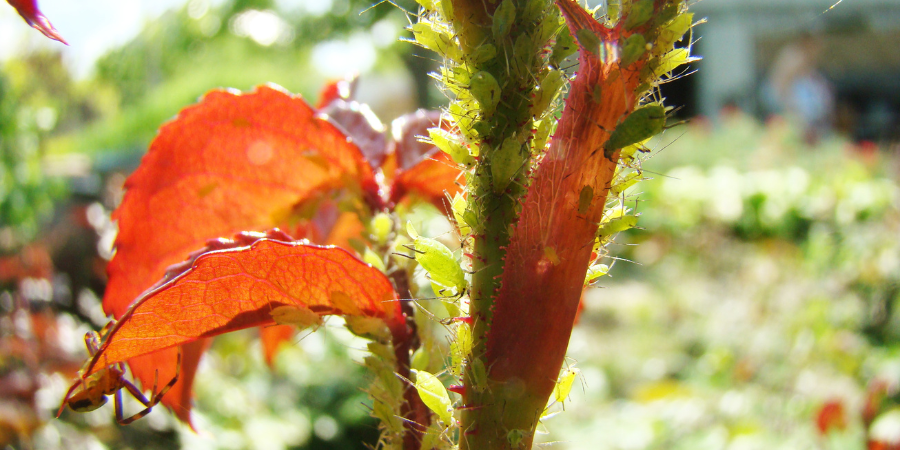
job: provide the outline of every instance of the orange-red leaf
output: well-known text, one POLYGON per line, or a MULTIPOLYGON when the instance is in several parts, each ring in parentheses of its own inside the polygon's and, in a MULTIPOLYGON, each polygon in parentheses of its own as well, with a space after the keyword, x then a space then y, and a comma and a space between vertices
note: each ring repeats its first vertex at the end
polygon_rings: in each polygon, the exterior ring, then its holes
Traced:
POLYGON ((823 404, 819 409, 816 415, 816 425, 821 435, 826 435, 832 430, 844 430, 847 426, 846 414, 843 402, 839 399, 831 399, 823 404))
POLYGON ((106 366, 216 335, 244 328, 273 324, 272 309, 283 306, 306 308, 320 315, 332 314, 383 318, 396 335, 405 335, 405 325, 396 296, 388 279, 380 272, 340 248, 310 245, 305 241, 291 242, 262 238, 248 246, 203 253, 196 257, 188 269, 161 286, 149 292, 131 306, 105 338, 103 345, 84 374, 88 375, 106 366))
POLYGON ((348 78, 328 81, 319 92, 319 98, 316 104, 316 109, 321 109, 333 102, 337 100, 349 100, 354 97, 358 80, 358 76, 354 76, 348 78))
POLYGON ((333 100, 323 108, 319 109, 319 113, 326 116, 340 128, 361 150, 372 168, 379 168, 385 160, 388 149, 385 133, 384 126, 368 105, 339 98, 333 100))
POLYGON ((274 364, 275 358, 282 345, 287 343, 293 338, 297 331, 297 327, 290 325, 274 325, 260 328, 260 339, 263 349, 264 358, 266 362, 270 367, 274 364))
POLYGON ((398 167, 391 194, 391 201, 398 202, 408 195, 415 195, 434 205, 440 210, 449 213, 445 199, 448 194, 452 196, 459 192, 465 180, 455 162, 446 154, 433 145, 419 140, 423 136, 428 136, 427 129, 440 125, 440 112, 420 110, 415 113, 404 116, 396 120, 392 127, 400 131, 394 143, 398 167))
POLYGON ((265 85, 252 93, 242 94, 222 90, 210 92, 199 104, 183 110, 174 121, 162 127, 140 166, 126 182, 127 193, 121 206, 114 214, 120 229, 116 244, 116 254, 108 268, 110 278, 103 309, 115 317, 121 317, 135 298, 162 277, 167 266, 183 260, 190 251, 203 246, 205 240, 249 229, 266 229, 277 225, 299 204, 325 191, 342 188, 361 188, 367 193, 377 192, 372 172, 359 150, 333 124, 316 116, 316 112, 302 98, 265 85))
MULTIPOLYGON (((332 202, 325 201, 320 204, 315 216, 306 226, 304 236, 314 243, 337 246, 343 248, 351 248, 351 241, 361 239, 365 230, 358 214, 352 212, 342 211, 332 202)), ((266 362, 271 366, 279 349, 296 334, 297 327, 291 326, 268 326, 260 329, 260 336, 266 362)))
POLYGON ((23 19, 31 26, 39 31, 47 37, 67 45, 68 44, 39 9, 36 0, 7 0, 7 2, 15 8, 23 19))

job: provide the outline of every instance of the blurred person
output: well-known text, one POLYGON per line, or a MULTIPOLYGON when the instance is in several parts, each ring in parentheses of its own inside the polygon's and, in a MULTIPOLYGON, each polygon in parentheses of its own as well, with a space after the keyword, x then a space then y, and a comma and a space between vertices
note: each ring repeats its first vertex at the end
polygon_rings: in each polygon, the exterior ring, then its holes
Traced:
POLYGON ((769 73, 763 92, 764 100, 771 113, 784 114, 800 121, 807 143, 814 144, 825 134, 831 131, 834 117, 835 99, 831 84, 818 69, 818 60, 822 50, 822 44, 819 38, 811 34, 806 34, 799 39, 783 47, 779 53, 769 73))

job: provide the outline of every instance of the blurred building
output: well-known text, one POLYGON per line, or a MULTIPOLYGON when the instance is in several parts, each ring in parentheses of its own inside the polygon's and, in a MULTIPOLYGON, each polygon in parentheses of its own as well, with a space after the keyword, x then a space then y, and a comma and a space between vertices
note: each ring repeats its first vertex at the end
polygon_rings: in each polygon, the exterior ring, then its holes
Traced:
POLYGON ((664 88, 664 94, 675 104, 686 104, 685 115, 702 114, 713 118, 722 107, 735 106, 763 117, 772 112, 764 100, 765 83, 784 48, 805 39, 814 38, 820 50, 816 62, 816 69, 830 85, 834 98, 834 126, 857 139, 898 140, 897 124, 900 119, 900 0, 846 0, 835 5, 836 0, 703 0, 691 5, 696 18, 707 18, 708 22, 694 29, 695 53, 704 58, 693 67, 700 70, 697 74, 677 81, 664 88))

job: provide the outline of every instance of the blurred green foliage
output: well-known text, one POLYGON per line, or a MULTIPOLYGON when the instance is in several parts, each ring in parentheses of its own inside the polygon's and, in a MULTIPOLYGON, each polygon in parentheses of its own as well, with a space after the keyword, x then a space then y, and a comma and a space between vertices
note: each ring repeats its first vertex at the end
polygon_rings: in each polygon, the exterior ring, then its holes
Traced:
MULTIPOLYGON (((358 13, 373 5, 363 0, 342 0, 331 2, 329 8, 314 13, 302 8, 286 10, 269 0, 231 0, 215 5, 207 0, 190 0, 181 9, 170 11, 146 24, 140 34, 129 42, 111 51, 97 61, 93 78, 85 83, 104 98, 107 113, 85 129, 59 136, 51 142, 50 151, 54 153, 80 152, 90 154, 143 151, 162 124, 210 90, 223 87, 247 90, 269 81, 314 101, 326 78, 312 63, 312 50, 316 44, 331 40, 344 40, 354 35, 367 36, 389 29, 398 33, 407 22, 401 9, 385 4, 358 13), (271 32, 255 38, 244 28, 261 26, 271 32)), ((403 66, 413 48, 394 39, 393 43, 379 49, 374 70, 394 71, 403 66)), ((412 10, 417 9, 413 0, 396 2, 412 10)), ((423 70, 418 79, 426 79, 423 70)))
POLYGON ((65 89, 67 76, 59 63, 53 64, 52 55, 38 54, 22 62, 26 73, 28 65, 46 68, 49 82, 38 87, 27 77, 6 76, 0 73, 0 253, 9 252, 32 240, 37 236, 40 225, 48 219, 53 210, 53 200, 60 197, 64 191, 60 182, 48 179, 43 170, 41 142, 47 132, 56 127, 58 114, 64 105, 55 98, 56 91, 65 89))

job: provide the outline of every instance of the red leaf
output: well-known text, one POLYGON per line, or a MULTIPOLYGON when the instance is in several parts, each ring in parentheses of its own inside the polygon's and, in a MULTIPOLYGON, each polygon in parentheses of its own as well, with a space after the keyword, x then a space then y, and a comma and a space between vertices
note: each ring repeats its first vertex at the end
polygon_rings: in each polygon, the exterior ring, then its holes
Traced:
POLYGON ((205 240, 249 229, 264 229, 276 226, 299 204, 325 191, 361 185, 366 193, 377 192, 372 172, 359 150, 331 123, 315 116, 316 112, 299 96, 294 96, 265 85, 250 94, 239 94, 229 91, 212 91, 198 104, 182 111, 174 121, 162 127, 140 166, 126 182, 127 193, 122 204, 114 214, 120 229, 116 244, 117 251, 108 268, 110 278, 104 302, 104 310, 118 319, 138 295, 162 277, 167 266, 180 261, 192 250, 204 246, 205 240))
POLYGON ((275 358, 282 345, 286 343, 292 339, 296 333, 297 327, 290 325, 274 325, 260 328, 260 338, 263 350, 265 360, 268 366, 273 366, 275 358))
POLYGON ((23 19, 31 26, 39 31, 47 37, 67 45, 68 44, 39 9, 36 0, 7 0, 7 2, 15 8, 23 19))
POLYGON ((358 80, 357 75, 339 80, 331 80, 320 90, 318 102, 316 104, 316 109, 321 109, 333 102, 337 100, 349 100, 354 97, 358 80))
MULTIPOLYGON (((102 346, 82 376, 86 376, 109 365, 129 360, 132 367, 136 366, 134 358, 243 328, 273 324, 272 311, 281 306, 306 308, 321 316, 329 314, 383 318, 395 336, 405 336, 406 326, 390 282, 381 272, 364 263, 343 249, 310 245, 304 241, 290 242, 262 238, 245 247, 205 252, 197 256, 188 269, 137 300, 108 333, 102 346)), ((167 356, 171 367, 175 362, 167 356)), ((242 242, 246 235, 234 242, 242 242)))
POLYGON ((399 135, 394 143, 396 157, 399 165, 392 188, 391 197, 392 202, 398 202, 408 195, 413 194, 434 205, 440 210, 449 214, 448 207, 445 201, 447 195, 452 196, 459 192, 465 180, 455 162, 446 154, 433 145, 420 141, 420 136, 428 136, 427 128, 440 126, 440 112, 420 110, 412 114, 408 114, 394 121, 393 128, 400 130, 399 135))
POLYGON ((383 124, 366 104, 361 104, 355 101, 347 101, 339 98, 332 101, 326 106, 318 111, 319 113, 325 115, 336 124, 348 136, 358 145, 372 168, 380 168, 385 159, 388 148, 383 124))
POLYGON ((820 408, 816 416, 816 424, 820 434, 827 435, 829 431, 833 429, 844 430, 847 425, 846 415, 843 403, 840 399, 832 399, 823 404, 820 408))

